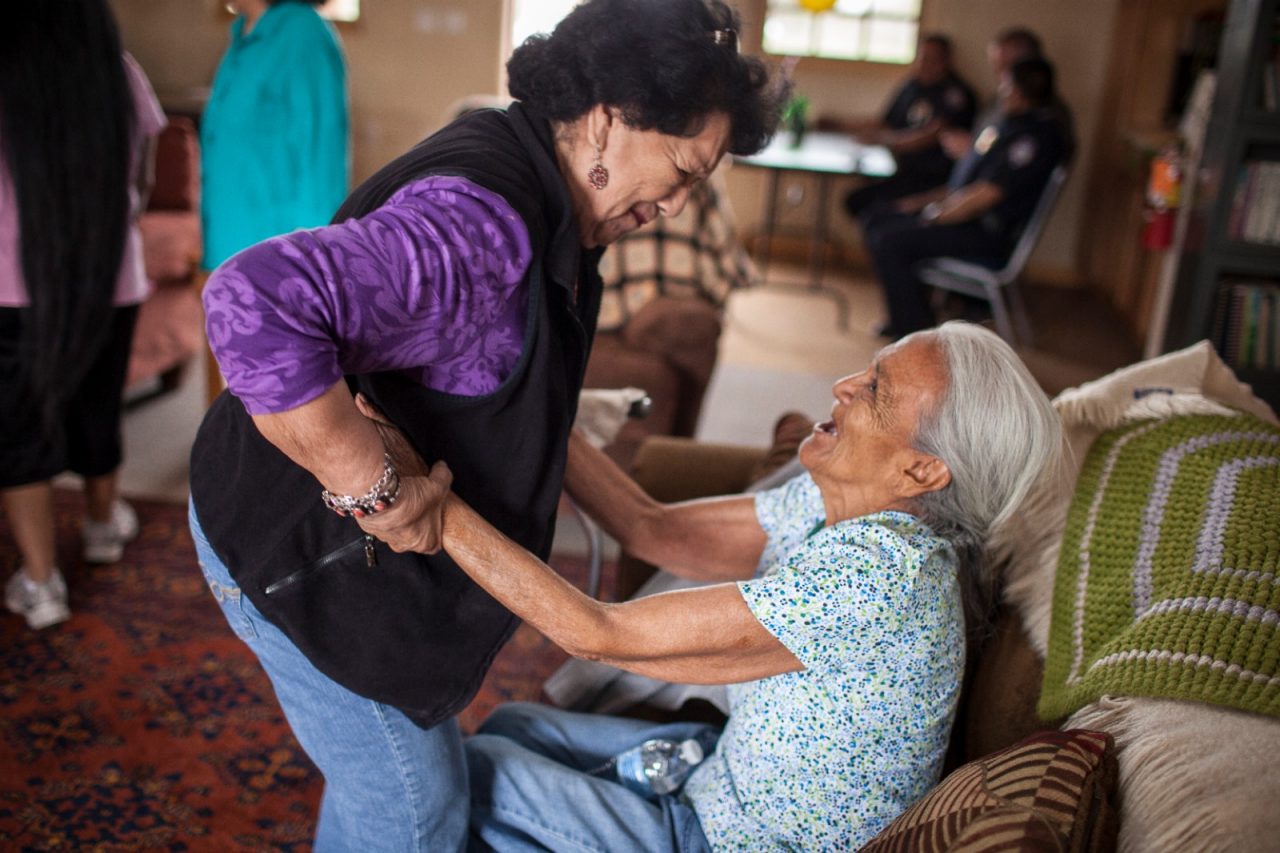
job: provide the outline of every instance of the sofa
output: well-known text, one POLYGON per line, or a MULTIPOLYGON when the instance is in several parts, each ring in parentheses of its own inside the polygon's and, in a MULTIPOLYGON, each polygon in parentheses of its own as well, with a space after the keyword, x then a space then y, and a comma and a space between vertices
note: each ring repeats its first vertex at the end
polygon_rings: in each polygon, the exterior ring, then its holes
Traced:
POLYGON ((198 294, 197 271, 202 249, 199 203, 199 147, 197 130, 191 118, 170 115, 168 124, 157 139, 154 168, 154 182, 146 209, 139 219, 146 273, 154 286, 151 295, 140 307, 126 380, 126 398, 135 404, 176 388, 188 363, 203 344, 203 315, 198 294))
MULTIPOLYGON (((1275 414, 1234 377, 1206 341, 1187 350, 1144 362, 1059 395, 1054 404, 1062 416, 1070 450, 1062 471, 1044 480, 1012 522, 993 536, 988 548, 1001 571, 1002 597, 989 627, 969 639, 968 667, 941 783, 873 840, 867 850, 1273 850, 1280 835, 1280 775, 1274 768, 1280 745, 1280 638, 1277 631, 1280 589, 1280 464, 1280 431, 1275 414), (1254 569, 1228 589, 1261 595, 1261 606, 1233 606, 1242 627, 1236 643, 1255 642, 1253 670, 1242 674, 1253 712, 1206 701, 1157 695, 1096 695, 1068 714, 1045 713, 1055 659, 1049 636, 1055 597, 1070 596, 1079 579, 1066 573, 1075 555, 1061 550, 1073 535, 1077 504, 1104 517, 1111 505, 1092 496, 1100 491, 1092 448, 1122 429, 1143 432, 1146 424, 1167 425, 1198 417, 1223 419, 1273 457, 1246 464, 1266 478, 1253 480, 1241 499, 1256 514, 1251 535, 1265 544, 1234 556, 1254 569)), ((799 412, 780 417, 769 450, 704 444, 681 438, 651 437, 638 449, 630 471, 645 490, 663 502, 742 491, 754 481, 766 485, 796 471, 793 456, 812 422, 799 412)), ((689 712, 705 719, 699 692, 680 685, 636 686, 637 676, 596 674, 589 709, 646 715, 689 712)), ((1172 527, 1199 527, 1201 519, 1227 512, 1215 496, 1203 506, 1184 503, 1172 527)), ((1181 667, 1198 679, 1223 666, 1167 655, 1149 666, 1159 673, 1181 667)), ((618 568, 625 595, 655 570, 623 553, 618 568)), ((546 684, 552 702, 571 706, 570 662, 546 684)), ((1123 467, 1110 487, 1127 489, 1145 501, 1165 487, 1131 480, 1123 467)), ((1179 602, 1186 611, 1233 608, 1204 598, 1179 602)))

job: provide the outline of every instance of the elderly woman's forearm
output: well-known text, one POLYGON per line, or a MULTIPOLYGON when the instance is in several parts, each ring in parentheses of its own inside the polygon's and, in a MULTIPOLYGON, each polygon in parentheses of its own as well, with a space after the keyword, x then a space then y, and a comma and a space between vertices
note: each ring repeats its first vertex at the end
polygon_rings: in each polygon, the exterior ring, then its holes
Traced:
POLYGON ((659 595, 619 604, 606 604, 585 596, 545 564, 496 530, 456 496, 449 496, 444 515, 444 548, 461 568, 496 599, 573 656, 608 663, 638 674, 693 683, 733 683, 801 669, 799 661, 755 619, 734 585, 727 584, 659 595))
POLYGON ((563 649, 578 657, 593 657, 600 653, 605 620, 602 611, 603 605, 580 592, 548 566, 497 530, 456 495, 450 495, 445 504, 443 528, 443 546, 456 563, 479 585, 510 610, 532 625, 563 649))
POLYGON ((648 519, 661 513, 661 505, 650 497, 607 456, 575 429, 570 435, 564 487, 585 513, 593 519, 628 552, 645 559, 644 555, 637 552, 651 537, 645 535, 644 528, 653 524, 648 519))
POLYGON ((581 508, 604 528, 629 554, 678 575, 697 580, 736 580, 751 577, 764 545, 764 535, 756 519, 751 497, 734 496, 664 504, 650 497, 608 457, 575 431, 570 444, 565 486, 581 508))

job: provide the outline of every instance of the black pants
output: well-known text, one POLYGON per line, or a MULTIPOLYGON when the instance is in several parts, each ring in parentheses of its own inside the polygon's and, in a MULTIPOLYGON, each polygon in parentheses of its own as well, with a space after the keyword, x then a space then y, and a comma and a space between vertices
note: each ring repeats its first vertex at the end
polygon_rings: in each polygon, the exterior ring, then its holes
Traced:
POLYGON ((26 398, 18 342, 21 333, 22 313, 18 308, 0 308, 0 489, 45 481, 66 470, 90 478, 114 472, 122 461, 121 415, 123 390, 139 306, 115 307, 104 320, 110 327, 108 338, 85 376, 69 394, 56 435, 52 435, 43 427, 39 414, 26 398))
POLYGON ((996 267, 1003 264, 1008 255, 1008 241, 976 221, 946 225, 921 223, 917 215, 901 213, 879 206, 863 217, 865 242, 883 291, 889 318, 888 331, 893 338, 936 325, 926 286, 915 273, 915 266, 923 260, 940 257, 952 257, 996 267))

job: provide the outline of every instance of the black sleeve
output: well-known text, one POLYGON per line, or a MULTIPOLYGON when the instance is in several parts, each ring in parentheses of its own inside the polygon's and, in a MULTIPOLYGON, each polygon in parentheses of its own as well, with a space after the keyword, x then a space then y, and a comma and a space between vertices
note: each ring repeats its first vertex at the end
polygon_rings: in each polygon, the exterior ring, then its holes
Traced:
POLYGON ((937 114, 945 126, 954 128, 971 129, 975 120, 976 108, 976 97, 972 89, 962 81, 957 79, 948 84, 943 93, 937 114))

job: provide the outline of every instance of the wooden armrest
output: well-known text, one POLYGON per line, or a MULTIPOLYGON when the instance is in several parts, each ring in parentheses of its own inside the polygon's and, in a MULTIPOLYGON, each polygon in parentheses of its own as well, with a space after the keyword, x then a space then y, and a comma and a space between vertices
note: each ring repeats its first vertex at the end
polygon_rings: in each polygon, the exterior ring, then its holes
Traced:
POLYGON ((767 451, 763 448, 701 442, 687 438, 664 436, 651 436, 640 445, 632 464, 631 474, 646 492, 659 501, 669 502, 709 496, 742 492, 749 484, 752 471, 767 451))

